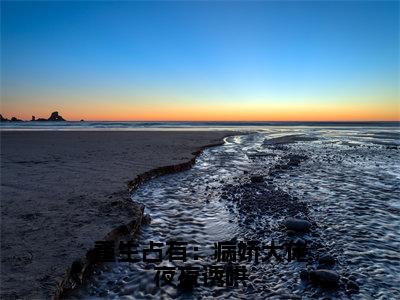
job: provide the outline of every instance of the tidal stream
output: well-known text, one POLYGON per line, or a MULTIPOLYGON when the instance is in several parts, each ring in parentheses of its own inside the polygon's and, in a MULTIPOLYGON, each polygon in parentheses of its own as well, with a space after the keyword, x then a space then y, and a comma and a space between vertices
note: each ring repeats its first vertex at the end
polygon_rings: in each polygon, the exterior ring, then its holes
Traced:
MULTIPOLYGON (((144 263, 108 263, 96 270, 90 282, 76 293, 76 298, 95 299, 105 297, 127 299, 163 299, 234 298, 239 299, 304 298, 400 299, 400 189, 400 131, 396 128, 349 127, 345 128, 276 127, 243 135, 226 138, 224 145, 207 149, 197 158, 196 163, 190 170, 153 179, 140 187, 132 195, 132 200, 145 204, 145 212, 151 216, 151 224, 142 226, 137 242, 140 249, 148 247, 150 241, 165 243, 170 239, 188 242, 188 260, 184 265, 208 266, 214 264, 214 243, 222 241, 244 241, 253 240, 268 244, 273 240, 278 244, 293 240, 308 244, 307 262, 270 259, 256 263, 247 261, 239 263, 247 267, 249 277, 245 287, 240 281, 237 287, 204 286, 200 271, 199 286, 190 291, 168 285, 157 287, 154 280, 156 273, 154 266, 181 266, 183 262, 170 262, 165 258, 162 264, 144 263), (334 258, 334 263, 328 267, 341 277, 336 288, 327 288, 300 278, 300 273, 305 270, 311 271, 321 267, 317 259, 324 255, 334 258), (290 216, 310 221, 311 231, 304 233, 288 233, 283 223, 290 216), (193 260, 194 246, 198 247, 199 260, 193 260), (354 283, 351 291, 349 281, 354 283)), ((173 279, 178 284, 179 270, 173 279)))

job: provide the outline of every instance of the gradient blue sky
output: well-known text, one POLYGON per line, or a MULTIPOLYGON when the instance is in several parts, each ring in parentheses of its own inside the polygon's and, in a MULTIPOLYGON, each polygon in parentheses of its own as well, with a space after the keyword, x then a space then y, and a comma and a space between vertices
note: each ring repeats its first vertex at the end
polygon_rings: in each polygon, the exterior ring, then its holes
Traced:
POLYGON ((147 120, 170 119, 195 120, 316 120, 375 119, 390 120, 399 118, 399 1, 363 2, 216 2, 6 2, 1 2, 1 113, 29 118, 31 114, 43 115, 57 109, 70 119, 147 120))

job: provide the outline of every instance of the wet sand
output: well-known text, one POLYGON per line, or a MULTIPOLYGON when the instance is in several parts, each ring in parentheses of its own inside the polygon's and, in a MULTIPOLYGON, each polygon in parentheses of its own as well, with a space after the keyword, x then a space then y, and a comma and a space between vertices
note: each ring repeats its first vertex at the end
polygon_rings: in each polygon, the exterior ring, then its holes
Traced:
POLYGON ((87 250, 93 246, 95 241, 103 239, 110 231, 137 218, 140 206, 129 201, 128 183, 139 175, 158 167, 181 164, 190 161, 194 157, 193 153, 204 146, 221 142, 228 132, 91 132, 34 132, 1 132, 1 298, 40 298, 49 297, 54 291, 58 283, 64 278, 66 270, 73 261, 84 256, 87 250))

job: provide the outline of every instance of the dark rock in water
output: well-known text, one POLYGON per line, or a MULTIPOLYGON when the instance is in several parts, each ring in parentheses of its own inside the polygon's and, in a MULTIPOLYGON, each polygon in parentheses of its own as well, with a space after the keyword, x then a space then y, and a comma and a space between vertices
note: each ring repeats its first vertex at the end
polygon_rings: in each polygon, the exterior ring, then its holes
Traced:
POLYGON ((6 118, 4 118, 0 113, 0 122, 10 121, 6 118))
POLYGON ((263 176, 255 175, 253 177, 252 175, 250 179, 252 183, 260 183, 264 181, 264 180, 263 176))
POLYGON ((319 262, 320 266, 321 265, 333 266, 334 265, 336 261, 334 257, 332 255, 326 254, 322 254, 319 258, 318 262, 319 262))
POLYGON ((300 276, 301 280, 306 281, 309 279, 309 274, 307 270, 305 269, 300 272, 300 276))
POLYGON ((295 236, 296 232, 292 230, 287 230, 287 234, 290 238, 291 237, 295 236))
POLYGON ((65 119, 56 111, 55 113, 54 111, 48 119, 48 121, 65 121, 65 119))
POLYGON ((289 218, 287 219, 286 219, 284 223, 287 229, 290 230, 298 232, 305 232, 309 230, 311 226, 311 223, 306 220, 301 219, 289 218))
POLYGON ((347 286, 347 292, 350 293, 358 293, 359 291, 359 287, 357 283, 353 281, 348 281, 347 286))
POLYGON ((317 270, 309 272, 309 277, 312 282, 326 287, 336 287, 338 284, 340 277, 337 273, 331 270, 323 269, 319 269, 321 270, 317 270))
POLYGON ((36 120, 35 116, 32 116, 31 121, 35 121, 36 120))

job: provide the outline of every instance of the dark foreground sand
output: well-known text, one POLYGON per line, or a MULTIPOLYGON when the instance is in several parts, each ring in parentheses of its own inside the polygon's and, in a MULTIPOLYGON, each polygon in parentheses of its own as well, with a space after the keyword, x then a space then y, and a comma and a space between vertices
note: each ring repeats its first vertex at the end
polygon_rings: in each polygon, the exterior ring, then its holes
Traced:
POLYGON ((1 132, 1 298, 15 297, 38 298, 50 297, 58 283, 62 280, 71 262, 84 256, 87 250, 93 247, 95 241, 103 239, 110 231, 121 225, 126 224, 135 218, 134 206, 130 205, 127 183, 138 175, 157 167, 183 163, 193 158, 193 153, 203 146, 220 142, 228 132, 60 132, 1 132))

